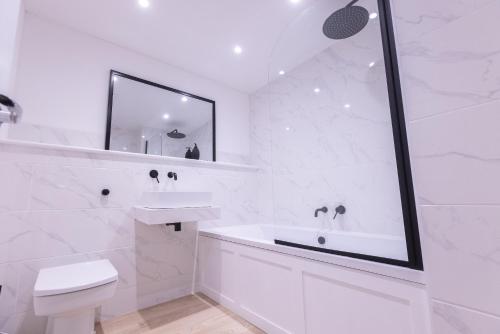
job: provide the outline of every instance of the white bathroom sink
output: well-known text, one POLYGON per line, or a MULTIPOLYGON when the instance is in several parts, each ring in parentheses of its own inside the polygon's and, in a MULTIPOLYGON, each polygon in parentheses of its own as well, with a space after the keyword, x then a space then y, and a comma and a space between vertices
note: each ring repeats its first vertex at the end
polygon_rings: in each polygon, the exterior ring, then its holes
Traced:
POLYGON ((206 220, 214 220, 220 218, 221 214, 221 209, 217 207, 212 207, 212 194, 207 192, 147 192, 142 195, 138 205, 134 207, 134 218, 138 221, 148 225, 169 224, 173 223, 196 222, 206 220))
POLYGON ((152 209, 179 208, 211 207, 212 201, 212 194, 208 192, 146 192, 143 193, 139 202, 139 206, 152 209))

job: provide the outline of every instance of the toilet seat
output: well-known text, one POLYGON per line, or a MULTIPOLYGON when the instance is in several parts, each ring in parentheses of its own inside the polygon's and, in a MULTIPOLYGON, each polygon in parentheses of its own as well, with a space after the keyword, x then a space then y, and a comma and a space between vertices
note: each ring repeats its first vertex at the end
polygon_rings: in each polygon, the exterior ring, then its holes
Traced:
POLYGON ((34 288, 33 295, 37 297, 46 296, 50 296, 84 290, 117 281, 118 277, 118 273, 109 260, 100 260, 98 261, 86 262, 67 265, 49 268, 41 269, 38 275, 34 288))
POLYGON ((100 260, 43 269, 39 272, 33 292, 34 311, 37 316, 48 316, 48 323, 46 329, 46 334, 94 334, 95 309, 113 297, 118 283, 118 272, 108 260, 100 260))

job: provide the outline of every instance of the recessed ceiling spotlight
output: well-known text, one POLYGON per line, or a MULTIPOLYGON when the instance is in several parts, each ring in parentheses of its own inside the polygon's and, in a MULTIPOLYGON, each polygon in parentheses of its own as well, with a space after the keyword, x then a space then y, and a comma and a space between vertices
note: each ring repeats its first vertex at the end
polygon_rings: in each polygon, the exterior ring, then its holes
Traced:
POLYGON ((139 7, 140 5, 143 8, 148 8, 150 5, 150 1, 148 0, 138 0, 139 7))
POLYGON ((370 69, 371 68, 374 66, 375 66, 376 63, 375 62, 371 62, 369 65, 370 69))
POLYGON ((300 2, 302 0, 290 0, 290 2, 295 4, 300 2))
POLYGON ((279 73, 279 75, 284 75, 285 73, 285 71, 284 70, 280 70, 279 73))
POLYGON ((351 106, 350 104, 346 104, 345 103, 344 108, 348 109, 352 107, 351 106))
POLYGON ((291 128, 289 127, 285 127, 286 132, 287 131, 290 131, 291 128))
POLYGON ((374 19, 378 17, 378 13, 374 12, 370 14, 369 17, 370 19, 374 19))
POLYGON ((181 99, 182 102, 187 102, 188 100, 189 99, 185 96, 184 95, 181 99))
POLYGON ((170 118, 169 114, 164 114, 163 117, 165 119, 169 119, 170 118))
POLYGON ((315 87, 314 92, 318 94, 318 92, 319 94, 321 90, 320 89, 320 88, 316 88, 315 87))
POLYGON ((242 47, 238 45, 236 45, 235 47, 234 45, 233 52, 236 54, 241 54, 243 51, 242 47))

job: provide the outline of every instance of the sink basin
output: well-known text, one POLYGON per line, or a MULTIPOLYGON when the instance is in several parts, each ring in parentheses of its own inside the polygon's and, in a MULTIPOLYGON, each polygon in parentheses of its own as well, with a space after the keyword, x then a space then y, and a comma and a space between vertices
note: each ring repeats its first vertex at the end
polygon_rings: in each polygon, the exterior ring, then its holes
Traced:
POLYGON ((221 214, 221 208, 211 206, 212 200, 212 194, 207 192, 147 192, 142 195, 138 205, 134 207, 133 213, 136 220, 145 224, 150 225, 167 224, 189 222, 196 222, 204 220, 212 220, 220 218, 221 214))
POLYGON ((139 206, 152 209, 173 208, 182 208, 207 207, 211 206, 212 200, 212 194, 208 192, 144 192, 139 202, 139 206))

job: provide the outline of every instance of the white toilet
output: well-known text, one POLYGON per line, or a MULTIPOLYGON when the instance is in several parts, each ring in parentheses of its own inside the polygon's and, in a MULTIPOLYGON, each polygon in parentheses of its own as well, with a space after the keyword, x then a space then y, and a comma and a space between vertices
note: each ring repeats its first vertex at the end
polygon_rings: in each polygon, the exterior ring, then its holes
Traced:
POLYGON ((94 334, 95 309, 114 295, 118 279, 118 272, 108 260, 99 260, 49 268, 41 269, 38 275, 34 289, 34 311, 37 316, 48 316, 48 322, 45 334, 94 334))

